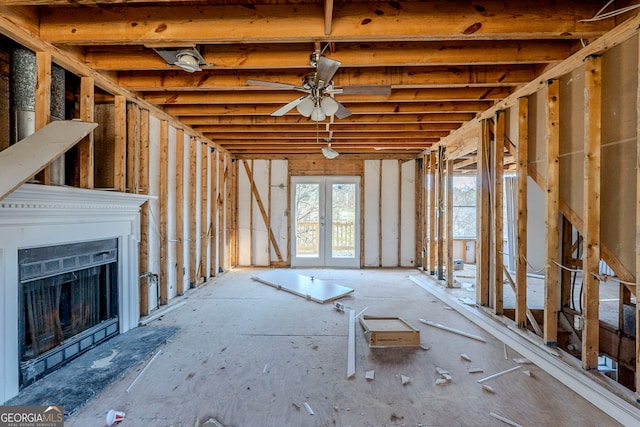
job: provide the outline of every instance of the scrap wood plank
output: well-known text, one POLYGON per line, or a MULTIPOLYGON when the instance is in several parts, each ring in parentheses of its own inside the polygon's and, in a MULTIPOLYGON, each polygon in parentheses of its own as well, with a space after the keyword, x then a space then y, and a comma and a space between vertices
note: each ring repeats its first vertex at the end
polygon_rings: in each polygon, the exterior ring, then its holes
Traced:
POLYGON ((276 288, 322 304, 345 296, 354 292, 354 289, 350 288, 311 277, 298 274, 288 270, 280 269, 275 269, 253 276, 252 279, 276 288))
POLYGON ((11 192, 24 183, 81 140, 96 128, 99 124, 73 120, 74 121, 53 121, 36 132, 0 152, 0 200, 8 196, 11 192))
POLYGON ((482 342, 486 343, 486 340, 484 338, 462 331, 457 329, 451 328, 441 324, 427 320, 423 319, 419 319, 419 321, 425 324, 450 332, 463 336, 482 342))
POLYGON ((355 319, 356 319, 354 310, 350 310, 349 313, 348 338, 347 365, 347 379, 352 379, 355 375, 356 368, 355 351, 355 319))

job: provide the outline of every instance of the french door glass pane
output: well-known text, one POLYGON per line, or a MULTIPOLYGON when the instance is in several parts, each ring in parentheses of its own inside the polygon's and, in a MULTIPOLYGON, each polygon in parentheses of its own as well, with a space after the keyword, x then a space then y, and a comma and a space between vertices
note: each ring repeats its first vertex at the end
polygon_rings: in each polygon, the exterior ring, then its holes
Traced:
POLYGON ((320 206, 320 184, 316 183, 297 183, 295 189, 295 227, 296 249, 296 256, 301 257, 319 257, 320 253, 320 214, 319 210, 320 206))
POLYGON ((332 210, 331 227, 332 233, 331 258, 354 258, 356 249, 356 184, 333 183, 331 197, 332 201, 332 210))

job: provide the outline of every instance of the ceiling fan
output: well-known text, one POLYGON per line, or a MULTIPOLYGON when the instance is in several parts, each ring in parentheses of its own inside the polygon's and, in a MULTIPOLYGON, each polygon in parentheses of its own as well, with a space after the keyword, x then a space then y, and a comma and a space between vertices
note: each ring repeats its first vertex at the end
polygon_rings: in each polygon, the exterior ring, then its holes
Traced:
POLYGON ((334 85, 333 78, 341 64, 341 62, 325 57, 323 51, 317 50, 310 55, 310 65, 316 70, 305 75, 302 80, 302 84, 298 86, 289 84, 256 80, 247 80, 246 84, 265 86, 284 89, 296 90, 308 94, 295 99, 273 112, 270 116, 282 116, 294 108, 302 115, 316 122, 325 120, 329 116, 334 116, 340 119, 348 117, 351 113, 346 107, 335 99, 333 95, 340 94, 371 95, 389 96, 391 91, 391 85, 364 85, 339 87, 334 85))

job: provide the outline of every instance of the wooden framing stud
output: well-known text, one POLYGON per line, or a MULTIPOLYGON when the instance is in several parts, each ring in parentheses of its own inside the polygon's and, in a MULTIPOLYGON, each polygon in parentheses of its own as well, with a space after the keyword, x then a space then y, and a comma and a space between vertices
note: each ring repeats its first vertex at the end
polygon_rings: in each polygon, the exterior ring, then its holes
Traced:
POLYGON ((184 243, 185 239, 184 230, 184 210, 185 206, 184 183, 184 130, 178 129, 176 132, 176 146, 175 150, 176 166, 176 187, 175 206, 176 228, 176 264, 177 268, 176 285, 176 294, 181 296, 184 292, 185 266, 184 253, 184 243))
POLYGON ((478 169, 477 186, 478 201, 477 202, 477 211, 478 231, 476 265, 477 269, 476 280, 476 300, 479 305, 484 306, 489 306, 489 286, 490 242, 491 208, 490 210, 489 190, 490 182, 489 178, 490 138, 489 122, 486 120, 482 120, 481 137, 477 155, 478 160, 477 165, 478 169))
POLYGON ((503 271, 503 225, 504 221, 503 208, 503 183, 505 132, 505 115, 503 111, 498 111, 495 116, 495 122, 493 144, 492 191, 491 190, 492 204, 492 221, 493 219, 492 248, 494 261, 490 264, 493 271, 492 293, 493 297, 492 305, 494 313, 500 315, 503 313, 504 278, 503 271))
MULTIPOLYGON (((94 137, 92 132, 78 144, 79 176, 79 186, 82 188, 94 189, 94 137)), ((90 77, 81 77, 80 82, 80 120, 94 123, 95 117, 95 86, 94 79, 90 77)))
POLYGON ((558 311, 559 299, 559 283, 558 264, 559 220, 559 131, 559 80, 548 81, 547 92, 547 131, 546 150, 547 154, 546 169, 545 201, 546 245, 546 254, 547 264, 545 278, 544 328, 544 340, 547 345, 557 346, 558 311))
POLYGON ((516 150, 517 163, 516 176, 516 185, 517 189, 516 204, 517 215, 516 220, 516 281, 515 297, 516 301, 515 310, 515 320, 519 327, 523 328, 526 324, 527 296, 527 265, 526 261, 527 257, 527 201, 528 189, 527 185, 528 177, 528 98, 524 97, 518 100, 518 138, 516 150))
POLYGON ((160 196, 159 200, 160 208, 160 287, 159 285, 160 293, 159 297, 161 306, 167 304, 168 300, 168 281, 169 277, 168 272, 169 266, 168 253, 169 238, 168 233, 168 217, 169 213, 168 198, 168 152, 169 126, 168 122, 164 120, 160 122, 160 136, 159 140, 160 158, 160 188, 159 192, 160 196))
POLYGON ((584 326, 582 337, 582 368, 587 369, 597 369, 599 352, 599 330, 600 326, 599 313, 599 281, 598 277, 600 258, 600 223, 601 137, 601 56, 590 56, 585 61, 585 97, 584 101, 585 121, 584 169, 583 244, 584 249, 583 262, 583 279, 584 283, 583 304, 584 326))

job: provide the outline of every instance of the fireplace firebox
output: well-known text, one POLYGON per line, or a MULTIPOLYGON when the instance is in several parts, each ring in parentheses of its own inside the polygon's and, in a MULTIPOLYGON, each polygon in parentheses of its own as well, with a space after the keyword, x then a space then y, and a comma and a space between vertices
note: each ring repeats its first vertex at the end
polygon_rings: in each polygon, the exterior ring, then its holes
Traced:
POLYGON ((19 345, 20 353, 20 386, 24 387, 105 340, 118 333, 118 239, 94 241, 35 248, 19 249, 18 254, 20 289, 19 345))

